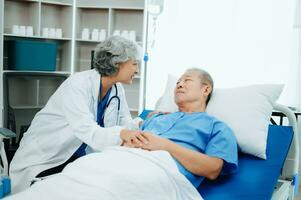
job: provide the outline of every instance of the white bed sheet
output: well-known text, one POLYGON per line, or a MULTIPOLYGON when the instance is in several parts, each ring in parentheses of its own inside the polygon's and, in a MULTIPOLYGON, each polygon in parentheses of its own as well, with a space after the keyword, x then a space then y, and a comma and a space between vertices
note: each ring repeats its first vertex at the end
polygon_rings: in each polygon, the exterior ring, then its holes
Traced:
POLYGON ((50 200, 70 199, 75 200, 79 199, 90 200, 98 199, 109 200, 155 200, 202 200, 201 196, 188 180, 179 172, 174 161, 168 152, 162 151, 154 151, 150 152, 145 150, 122 147, 110 147, 99 153, 93 153, 83 157, 70 164, 64 169, 62 173, 58 174, 36 183, 30 188, 25 191, 9 197, 8 196, 7 200, 41 199, 50 200))

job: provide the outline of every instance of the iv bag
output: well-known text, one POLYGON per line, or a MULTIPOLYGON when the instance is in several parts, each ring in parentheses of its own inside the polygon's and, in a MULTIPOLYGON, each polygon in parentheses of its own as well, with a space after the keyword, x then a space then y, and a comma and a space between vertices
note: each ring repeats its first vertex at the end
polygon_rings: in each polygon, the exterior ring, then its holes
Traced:
POLYGON ((153 23, 148 25, 148 29, 151 30, 148 34, 147 50, 148 53, 150 53, 150 49, 154 48, 155 42, 155 37, 157 25, 157 19, 159 15, 163 12, 164 2, 164 0, 148 0, 147 3, 147 11, 150 16, 152 16, 152 18, 150 19, 152 22, 153 23), (148 45, 148 42, 149 43, 151 44, 148 45))
POLYGON ((156 18, 163 12, 164 0, 148 0, 148 13, 155 18, 156 18))

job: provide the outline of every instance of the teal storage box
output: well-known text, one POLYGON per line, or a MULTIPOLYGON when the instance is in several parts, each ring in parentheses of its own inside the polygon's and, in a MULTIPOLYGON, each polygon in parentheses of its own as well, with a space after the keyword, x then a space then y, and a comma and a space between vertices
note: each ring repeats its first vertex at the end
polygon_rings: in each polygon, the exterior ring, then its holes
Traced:
POLYGON ((57 44, 53 42, 32 41, 24 40, 13 40, 8 42, 8 68, 12 70, 22 70, 45 71, 56 71, 56 64, 57 44))

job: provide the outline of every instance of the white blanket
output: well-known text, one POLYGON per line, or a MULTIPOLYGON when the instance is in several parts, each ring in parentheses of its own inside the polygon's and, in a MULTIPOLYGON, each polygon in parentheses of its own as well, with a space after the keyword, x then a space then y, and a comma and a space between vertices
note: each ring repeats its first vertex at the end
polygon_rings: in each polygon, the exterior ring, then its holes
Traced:
POLYGON ((64 169, 62 173, 58 174, 36 183, 29 189, 13 196, 8 197, 7 200, 20 200, 28 199, 33 200, 37 199, 54 200, 65 200, 69 199, 76 200, 153 200, 203 200, 197 191, 187 179, 179 172, 175 163, 170 154, 164 151, 154 151, 150 152, 145 150, 122 147, 110 147, 99 153, 93 153, 83 157, 70 164, 64 169))

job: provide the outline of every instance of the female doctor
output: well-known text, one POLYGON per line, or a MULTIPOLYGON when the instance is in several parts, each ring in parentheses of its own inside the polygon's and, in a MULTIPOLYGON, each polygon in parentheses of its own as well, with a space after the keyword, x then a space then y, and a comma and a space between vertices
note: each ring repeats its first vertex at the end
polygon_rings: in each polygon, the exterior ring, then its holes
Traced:
POLYGON ((24 135, 10 165, 10 175, 12 182, 12 189, 13 193, 19 192, 29 187, 35 179, 61 172, 66 165, 81 156, 85 155, 85 150, 94 151, 100 151, 105 147, 112 145, 121 145, 122 142, 141 145, 146 142, 140 131, 136 130, 139 120, 132 120, 121 83, 127 84, 131 84, 134 77, 138 70, 139 47, 133 42, 118 36, 113 36, 100 43, 95 49, 94 60, 94 69, 77 73, 71 76, 65 81, 61 85, 51 97, 44 108, 36 114, 28 130, 24 135))

